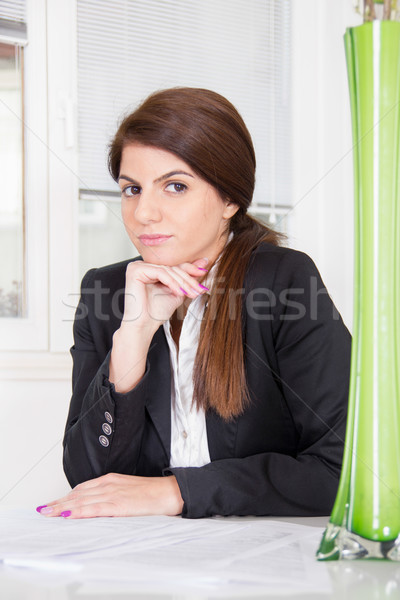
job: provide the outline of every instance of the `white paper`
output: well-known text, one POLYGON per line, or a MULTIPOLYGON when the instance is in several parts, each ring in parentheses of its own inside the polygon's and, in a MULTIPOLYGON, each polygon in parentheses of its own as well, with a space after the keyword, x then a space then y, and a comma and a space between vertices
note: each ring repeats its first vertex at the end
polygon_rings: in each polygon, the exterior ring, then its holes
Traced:
POLYGON ((326 591, 330 589, 329 579, 325 566, 315 560, 315 554, 323 529, 262 518, 219 518, 191 520, 174 517, 147 517, 105 518, 74 520, 42 517, 32 511, 0 511, 0 559, 24 566, 24 576, 38 569, 55 572, 58 568, 65 578, 85 584, 80 593, 90 595, 98 585, 103 592, 109 584, 115 592, 115 586, 134 585, 136 590, 151 592, 165 590, 167 586, 179 593, 189 589, 205 590, 216 595, 232 594, 244 590, 256 593, 264 588, 282 594, 303 591, 326 591))

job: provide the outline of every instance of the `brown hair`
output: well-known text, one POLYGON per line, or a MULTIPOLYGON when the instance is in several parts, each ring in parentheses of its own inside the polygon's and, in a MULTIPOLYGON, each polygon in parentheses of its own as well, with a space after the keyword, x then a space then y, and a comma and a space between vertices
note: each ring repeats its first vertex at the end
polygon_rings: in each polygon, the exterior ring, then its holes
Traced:
MULTIPOLYGON (((234 234, 231 240, 225 247, 217 266, 215 281, 224 284, 225 290, 238 290, 242 288, 245 275, 252 251, 265 240, 277 246, 282 236, 246 214, 254 192, 256 160, 252 140, 243 120, 233 105, 221 95, 207 89, 182 87, 158 91, 151 95, 132 113, 123 120, 110 146, 108 162, 110 172, 115 181, 119 177, 120 165, 123 148, 129 143, 136 142, 166 150, 175 154, 184 161, 201 177, 213 186, 223 198, 237 205, 239 209, 229 221, 229 231, 234 234)), ((216 283, 211 290, 209 303, 203 319, 194 369, 194 402, 206 410, 212 408, 226 420, 241 414, 249 402, 249 395, 245 373, 242 321, 242 294, 234 294, 234 307, 231 293, 216 294, 216 283)))

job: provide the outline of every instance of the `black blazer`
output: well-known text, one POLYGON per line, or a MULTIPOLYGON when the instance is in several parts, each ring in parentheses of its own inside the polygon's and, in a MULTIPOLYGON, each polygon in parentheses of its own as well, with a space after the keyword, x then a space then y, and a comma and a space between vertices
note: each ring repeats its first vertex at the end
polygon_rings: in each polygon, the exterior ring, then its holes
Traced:
POLYGON ((109 355, 114 331, 119 327, 123 312, 123 299, 127 261, 90 271, 84 277, 74 325, 73 368, 73 392, 64 439, 64 469, 71 486, 109 472, 148 476, 175 474, 184 502, 182 516, 194 518, 215 515, 321 515, 330 513, 338 486, 345 432, 350 360, 350 336, 334 306, 311 259, 303 253, 285 248, 264 244, 253 253, 244 283, 243 323, 246 373, 252 403, 242 416, 226 422, 212 410, 206 413, 207 435, 211 462, 203 467, 169 468, 171 425, 169 350, 162 326, 155 334, 148 355, 145 375, 133 390, 125 394, 117 393, 108 379, 109 355), (112 430, 102 428, 108 417, 112 430))

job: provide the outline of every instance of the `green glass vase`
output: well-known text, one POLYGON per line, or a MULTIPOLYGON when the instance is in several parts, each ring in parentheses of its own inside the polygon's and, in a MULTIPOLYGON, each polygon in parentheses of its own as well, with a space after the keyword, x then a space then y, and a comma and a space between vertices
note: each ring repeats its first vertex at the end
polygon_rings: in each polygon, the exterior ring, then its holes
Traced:
POLYGON ((400 266, 399 144, 400 138, 400 23, 391 21, 374 21, 346 30, 345 43, 351 106, 354 149, 355 221, 354 324, 348 418, 342 471, 338 492, 328 526, 324 533, 317 555, 318 560, 373 558, 400 560, 400 266))

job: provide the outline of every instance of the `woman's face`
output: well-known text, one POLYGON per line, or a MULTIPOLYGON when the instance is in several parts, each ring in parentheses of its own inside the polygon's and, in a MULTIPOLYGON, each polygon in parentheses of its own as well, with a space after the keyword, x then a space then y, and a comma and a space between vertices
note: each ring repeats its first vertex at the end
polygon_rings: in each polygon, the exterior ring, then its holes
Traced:
POLYGON ((119 182, 122 193, 122 215, 125 227, 131 240, 145 261, 151 263, 172 266, 202 258, 208 258, 210 262, 214 261, 221 251, 227 239, 228 221, 238 209, 237 205, 223 200, 212 186, 193 172, 187 164, 175 155, 164 150, 134 143, 126 146, 122 153, 119 182))

